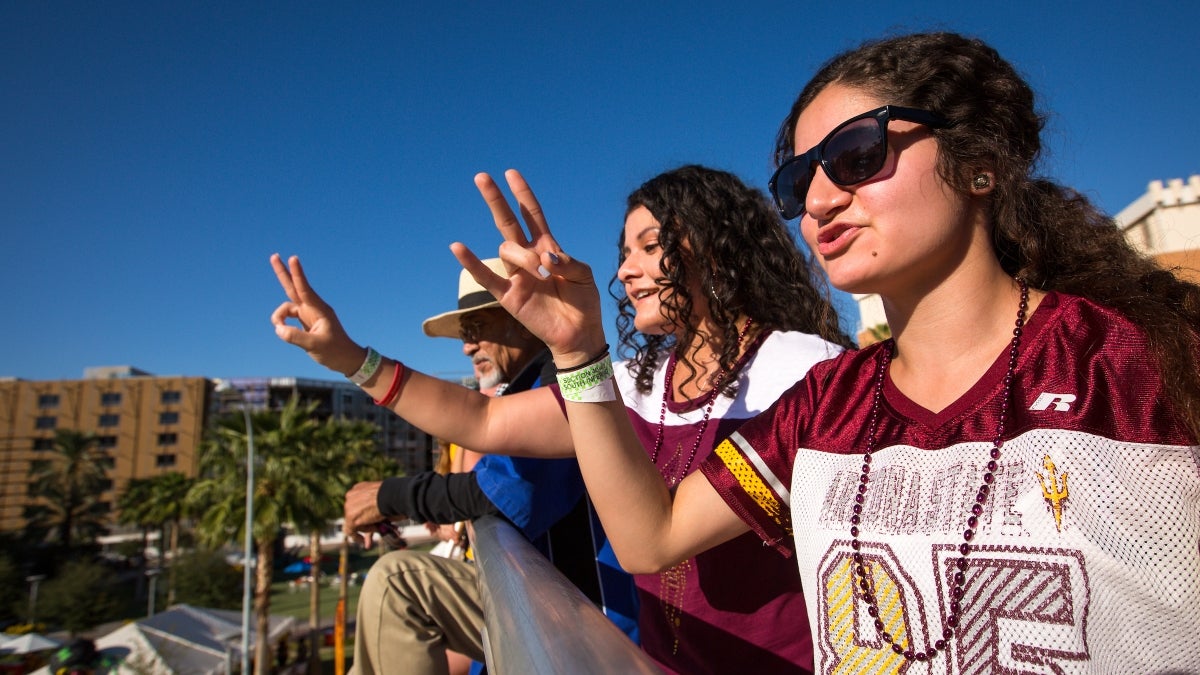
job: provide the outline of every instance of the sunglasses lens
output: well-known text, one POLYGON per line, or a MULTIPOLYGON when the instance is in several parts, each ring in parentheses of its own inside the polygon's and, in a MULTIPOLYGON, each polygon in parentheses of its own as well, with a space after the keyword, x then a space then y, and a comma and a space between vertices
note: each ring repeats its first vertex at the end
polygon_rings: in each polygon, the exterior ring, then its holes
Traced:
POLYGON ((772 188, 779 209, 784 218, 791 219, 803 214, 805 209, 805 199, 817 163, 804 157, 799 157, 791 160, 780 168, 776 175, 772 188))
POLYGON ((818 146, 804 155, 792 159, 780 167, 770 185, 781 213, 787 220, 805 214, 807 194, 817 168, 818 156, 828 176, 833 182, 843 186, 850 186, 867 181, 881 171, 886 160, 885 119, 873 115, 874 111, 871 116, 849 122, 838 128, 818 146))
POLYGON ((464 321, 460 321, 460 338, 462 342, 477 342, 480 334, 480 328, 477 323, 464 321))
POLYGON ((872 177, 882 169, 885 161, 885 147, 882 127, 875 118, 867 118, 851 123, 844 127, 828 141, 822 151, 830 176, 836 182, 843 185, 851 185, 863 182, 872 177))

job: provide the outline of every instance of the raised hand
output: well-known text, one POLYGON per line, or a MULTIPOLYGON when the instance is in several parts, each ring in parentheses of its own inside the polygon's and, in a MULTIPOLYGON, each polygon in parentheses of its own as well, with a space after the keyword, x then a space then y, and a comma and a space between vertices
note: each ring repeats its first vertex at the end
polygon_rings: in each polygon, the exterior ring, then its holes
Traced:
POLYGON ((281 285, 289 300, 275 309, 271 316, 277 336, 283 341, 304 349, 313 360, 326 367, 345 375, 355 372, 366 358, 366 350, 351 339, 343 328, 334 311, 310 286, 297 256, 290 257, 286 266, 278 254, 273 254, 269 260, 281 285), (288 324, 287 319, 295 318, 300 323, 299 327, 288 324))
POLYGON ((492 213, 496 226, 504 239, 499 249, 509 274, 508 279, 497 275, 488 268, 463 244, 455 243, 450 248, 464 268, 528 329, 547 344, 561 368, 587 361, 601 351, 605 345, 599 295, 590 267, 563 252, 551 233, 543 212, 534 194, 518 171, 510 170, 504 174, 523 216, 519 221, 501 191, 489 175, 482 173, 475 177, 476 185, 492 213))

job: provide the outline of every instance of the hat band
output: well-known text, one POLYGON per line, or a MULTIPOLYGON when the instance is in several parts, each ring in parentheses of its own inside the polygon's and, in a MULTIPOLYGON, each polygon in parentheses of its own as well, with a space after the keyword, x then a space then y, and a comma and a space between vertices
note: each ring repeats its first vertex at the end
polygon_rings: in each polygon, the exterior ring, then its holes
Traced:
POLYGON ((473 292, 463 296, 458 299, 458 309, 463 310, 475 308, 489 303, 496 302, 495 298, 485 290, 473 292))

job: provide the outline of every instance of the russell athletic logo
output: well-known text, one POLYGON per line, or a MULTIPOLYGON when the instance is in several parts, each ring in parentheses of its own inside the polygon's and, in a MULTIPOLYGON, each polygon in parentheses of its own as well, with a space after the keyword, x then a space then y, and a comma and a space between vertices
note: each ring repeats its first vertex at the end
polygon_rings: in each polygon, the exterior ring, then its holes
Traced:
POLYGON ((1029 409, 1035 411, 1043 411, 1052 408, 1056 411, 1063 412, 1069 411, 1072 403, 1077 399, 1076 395, 1072 394, 1062 394, 1056 393, 1042 392, 1030 407, 1029 409))

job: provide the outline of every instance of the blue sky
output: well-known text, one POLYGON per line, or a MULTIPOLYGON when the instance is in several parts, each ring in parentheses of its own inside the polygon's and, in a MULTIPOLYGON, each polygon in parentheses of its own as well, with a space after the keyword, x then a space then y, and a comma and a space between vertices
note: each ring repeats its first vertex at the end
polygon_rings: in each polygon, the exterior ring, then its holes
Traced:
POLYGON ((1113 214, 1143 193, 1149 181, 1200 173, 1200 79, 1195 76, 1200 5, 1193 3, 1024 2, 810 3, 788 2, 418 3, 0 2, 0 317, 0 375, 34 379, 78 378, 86 366, 130 364, 160 375, 331 377, 299 350, 277 341, 268 314, 284 298, 266 262, 270 253, 300 254, 317 289, 336 307, 352 336, 429 373, 448 375, 470 372, 456 341, 423 337, 420 320, 453 307, 458 269, 446 246, 460 238, 482 254, 494 253, 498 238, 471 180, 475 172, 520 168, 538 193, 565 250, 591 262, 602 279, 614 273, 624 196, 649 176, 683 163, 698 162, 733 171, 765 189, 773 134, 795 95, 820 62, 864 39, 913 30, 949 29, 983 37, 1013 61, 1038 91, 1049 117, 1045 173, 1081 190, 1113 214))

